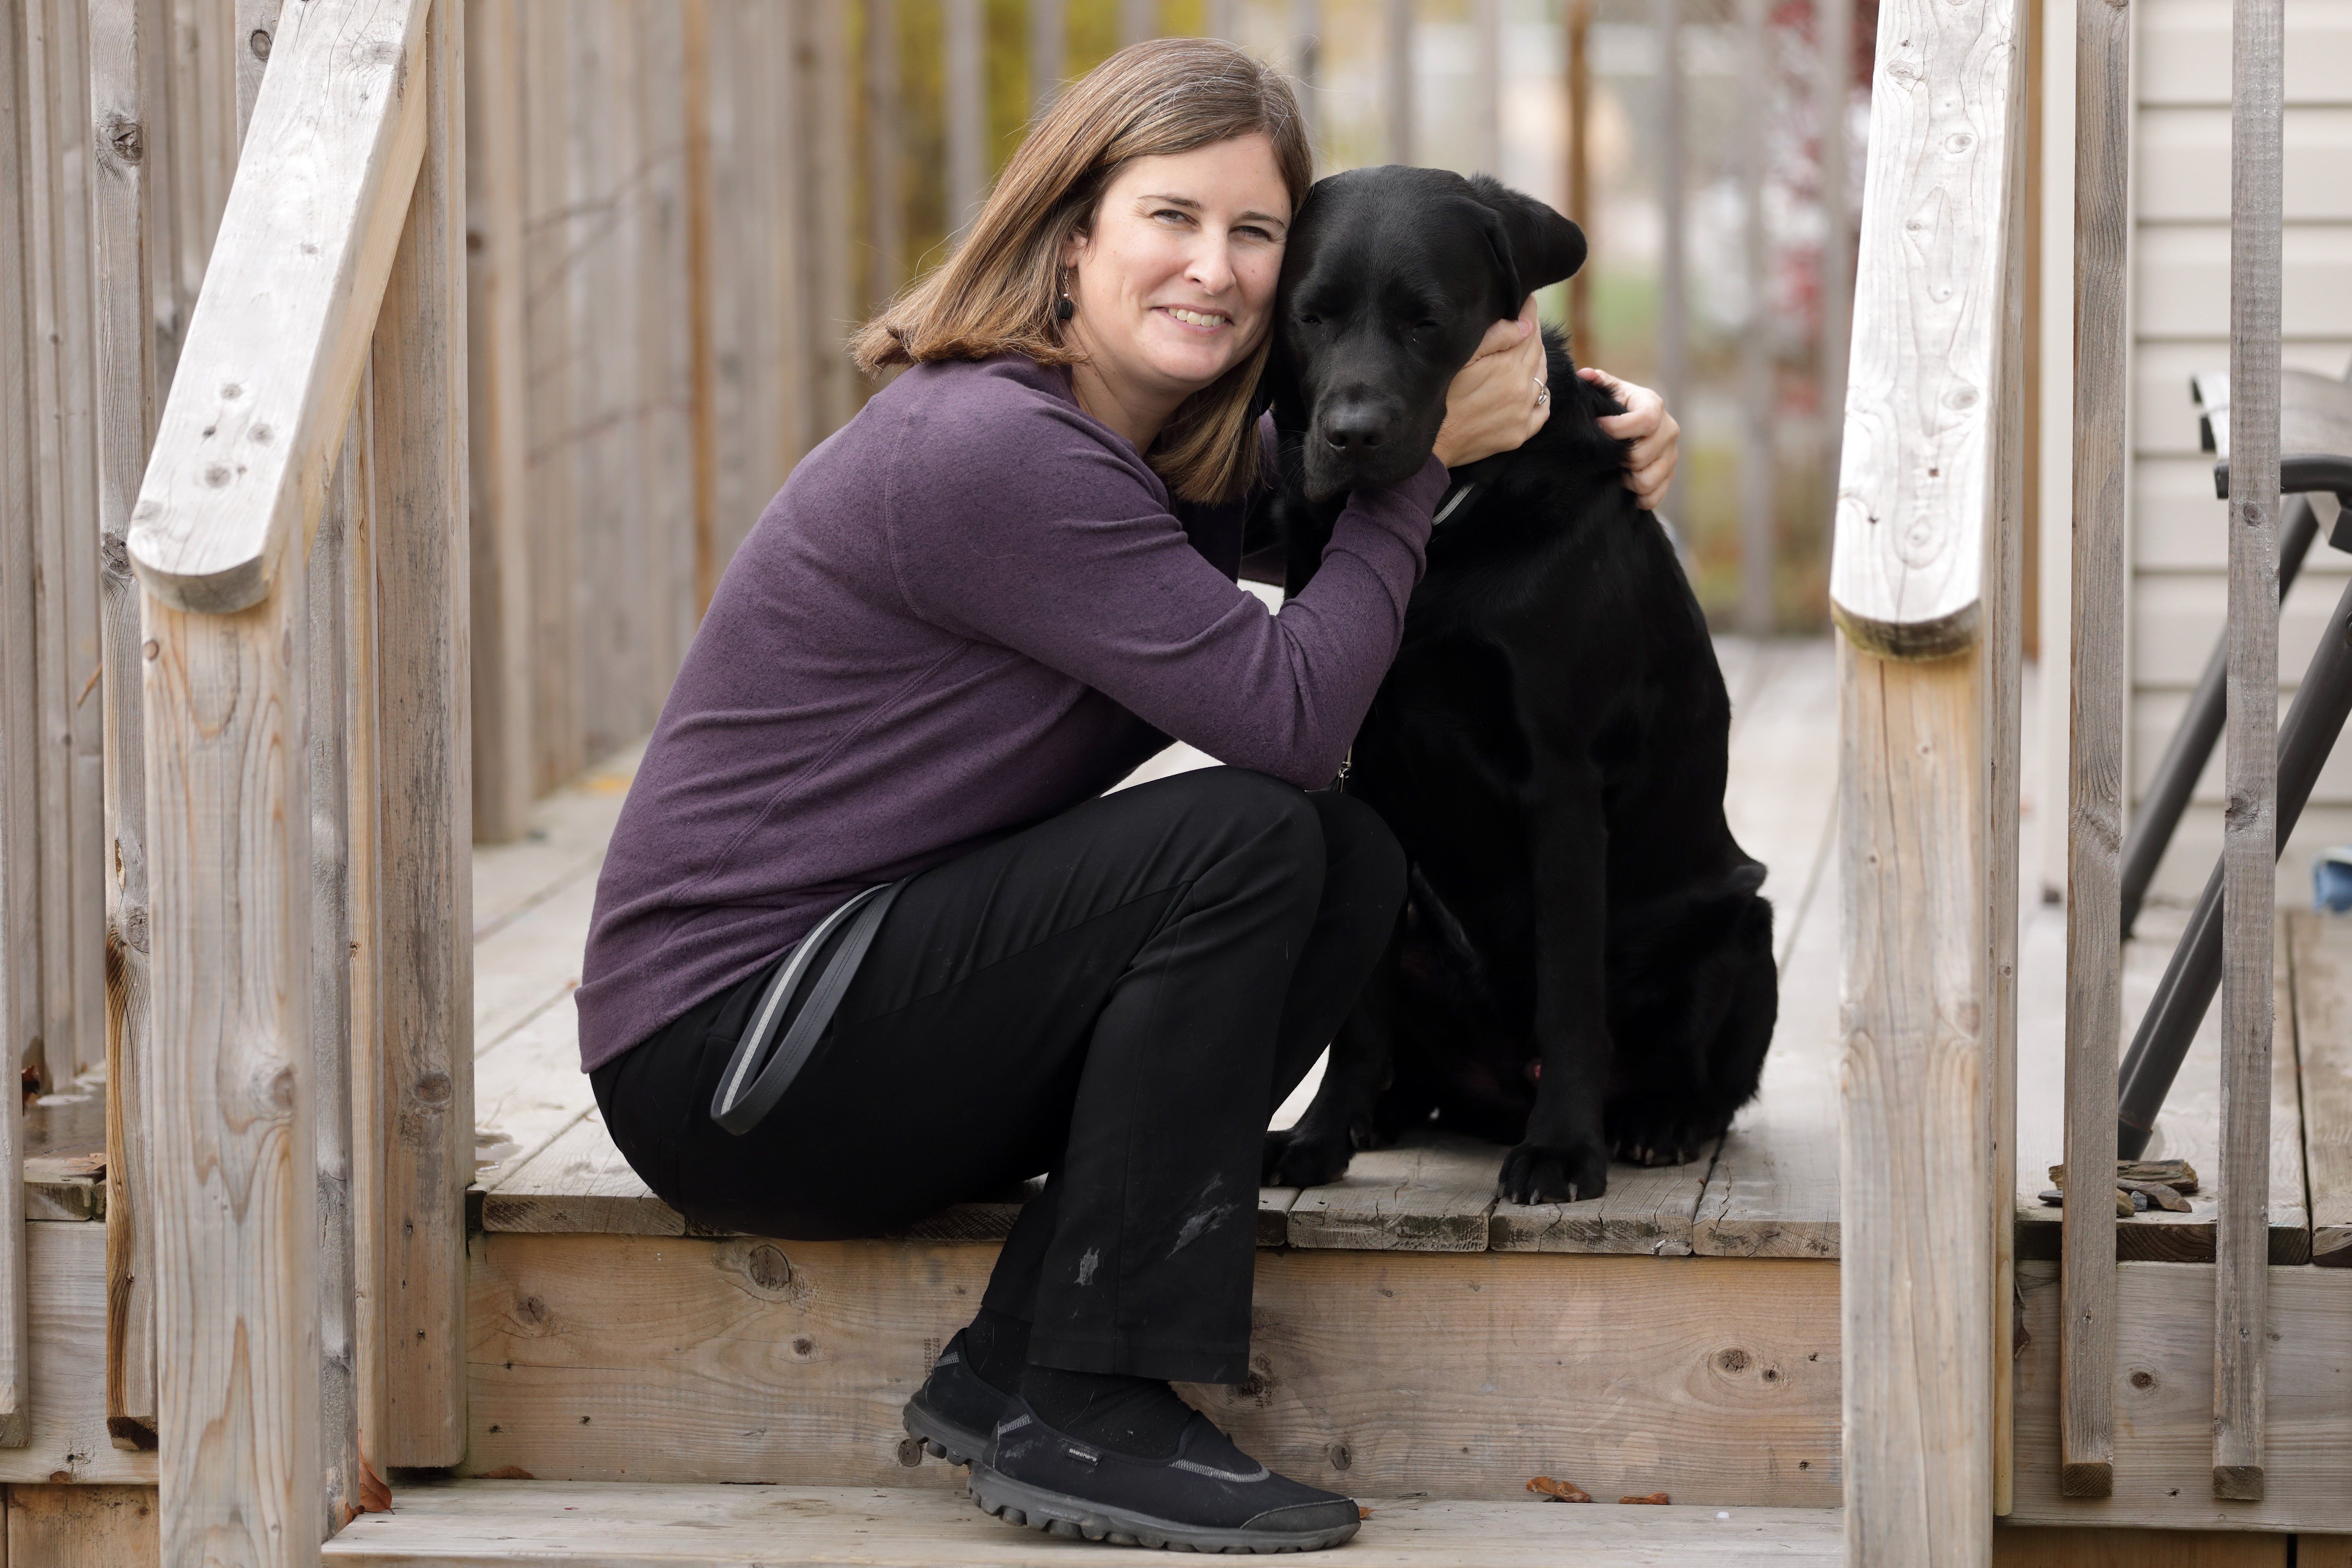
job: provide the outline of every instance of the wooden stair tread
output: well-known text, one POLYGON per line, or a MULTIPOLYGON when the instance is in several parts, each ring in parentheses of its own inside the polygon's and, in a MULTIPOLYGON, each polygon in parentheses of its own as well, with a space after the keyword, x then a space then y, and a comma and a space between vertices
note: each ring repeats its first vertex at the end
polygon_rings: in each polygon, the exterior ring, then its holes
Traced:
MULTIPOLYGON (((362 1516, 323 1548, 326 1561, 376 1568, 533 1562, 600 1568, 756 1562, 771 1568, 933 1568, 938 1565, 1133 1568, 1152 1559, 1131 1549, 1067 1542, 982 1515, 961 1491, 780 1487, 458 1481, 398 1489, 393 1512, 362 1516)), ((1360 1568, 1647 1568, 1702 1561, 1719 1568, 1843 1562, 1843 1522, 1839 1510, 1559 1504, 1531 1499, 1501 1502, 1373 1499, 1371 1517, 1338 1561, 1360 1568)))

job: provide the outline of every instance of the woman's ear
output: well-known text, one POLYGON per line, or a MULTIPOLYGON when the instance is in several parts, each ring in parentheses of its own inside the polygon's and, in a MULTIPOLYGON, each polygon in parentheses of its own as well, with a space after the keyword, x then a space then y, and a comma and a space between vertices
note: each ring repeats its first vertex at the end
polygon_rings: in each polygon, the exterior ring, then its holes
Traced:
POLYGON ((1514 300, 1570 277, 1581 268, 1588 250, 1581 228, 1547 205, 1505 185, 1489 176, 1477 175, 1469 180, 1472 196, 1496 219, 1488 232, 1507 260, 1517 290, 1514 300))

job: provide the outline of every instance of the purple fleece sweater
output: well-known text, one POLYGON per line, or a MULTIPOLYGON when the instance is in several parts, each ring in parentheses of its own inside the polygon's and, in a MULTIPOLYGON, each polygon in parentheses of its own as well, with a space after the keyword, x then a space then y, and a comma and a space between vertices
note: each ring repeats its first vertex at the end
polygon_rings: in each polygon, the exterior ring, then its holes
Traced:
POLYGON ((1095 796, 1178 736, 1221 761, 1313 787, 1331 778, 1395 652, 1445 470, 1433 460, 1409 482, 1354 497, 1308 589, 1276 615, 1235 584, 1244 508, 1177 506, 1131 443, 1078 409, 1066 372, 1008 357, 913 367, 801 462, 731 561, 670 693, 615 828, 601 875, 577 1000, 583 1069, 614 1058, 707 998, 754 973, 860 888, 913 874, 1095 796))

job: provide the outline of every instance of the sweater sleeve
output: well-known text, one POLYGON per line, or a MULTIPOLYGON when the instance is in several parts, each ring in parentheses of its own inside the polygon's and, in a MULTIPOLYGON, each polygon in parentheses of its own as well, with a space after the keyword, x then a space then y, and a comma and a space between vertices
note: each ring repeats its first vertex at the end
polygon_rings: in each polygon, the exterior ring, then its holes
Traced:
POLYGON ((1316 578, 1276 615, 1196 552, 1148 467, 1074 409, 1040 397, 970 420, 911 425, 898 447, 885 510, 891 559, 911 608, 936 625, 1035 659, 1101 691, 1157 729, 1218 759, 1313 788, 1335 773, 1396 651, 1446 470, 1433 459, 1402 484, 1357 492, 1339 519, 1316 578))

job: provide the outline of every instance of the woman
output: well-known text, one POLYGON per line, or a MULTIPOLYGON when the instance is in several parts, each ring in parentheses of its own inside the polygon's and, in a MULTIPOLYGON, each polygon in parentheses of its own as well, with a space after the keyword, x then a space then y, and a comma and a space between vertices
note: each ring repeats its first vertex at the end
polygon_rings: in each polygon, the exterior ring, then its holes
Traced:
MULTIPOLYGON (((1271 1110, 1310 1068, 1380 953, 1403 896, 1402 853, 1378 818, 1327 784, 1394 653, 1446 466, 1517 447, 1547 415, 1532 310, 1496 327, 1453 388, 1436 458, 1403 485, 1354 495, 1313 584, 1276 616, 1234 584, 1243 515, 1268 460, 1249 402, 1263 365, 1286 221, 1310 184, 1311 156, 1286 83, 1226 44, 1171 39, 1126 49, 1072 88, 1017 153, 954 258, 869 324, 855 348, 863 367, 912 366, 800 465, 728 568, 638 773, 603 872, 579 1003, 583 1058, 615 1142, 658 1195, 704 1223, 794 1239, 874 1235, 1041 1171, 972 1323, 951 1341, 906 1412, 908 1428, 972 1470, 982 1506, 1101 1539, 1276 1551, 1337 1544, 1357 1529, 1349 1500, 1268 1473, 1168 1386, 1245 1377, 1260 1138, 1271 1110), (1173 735, 1229 764, 1102 795, 1173 735)), ((1664 489, 1675 432, 1654 396, 1627 387, 1638 489, 1664 489)))

